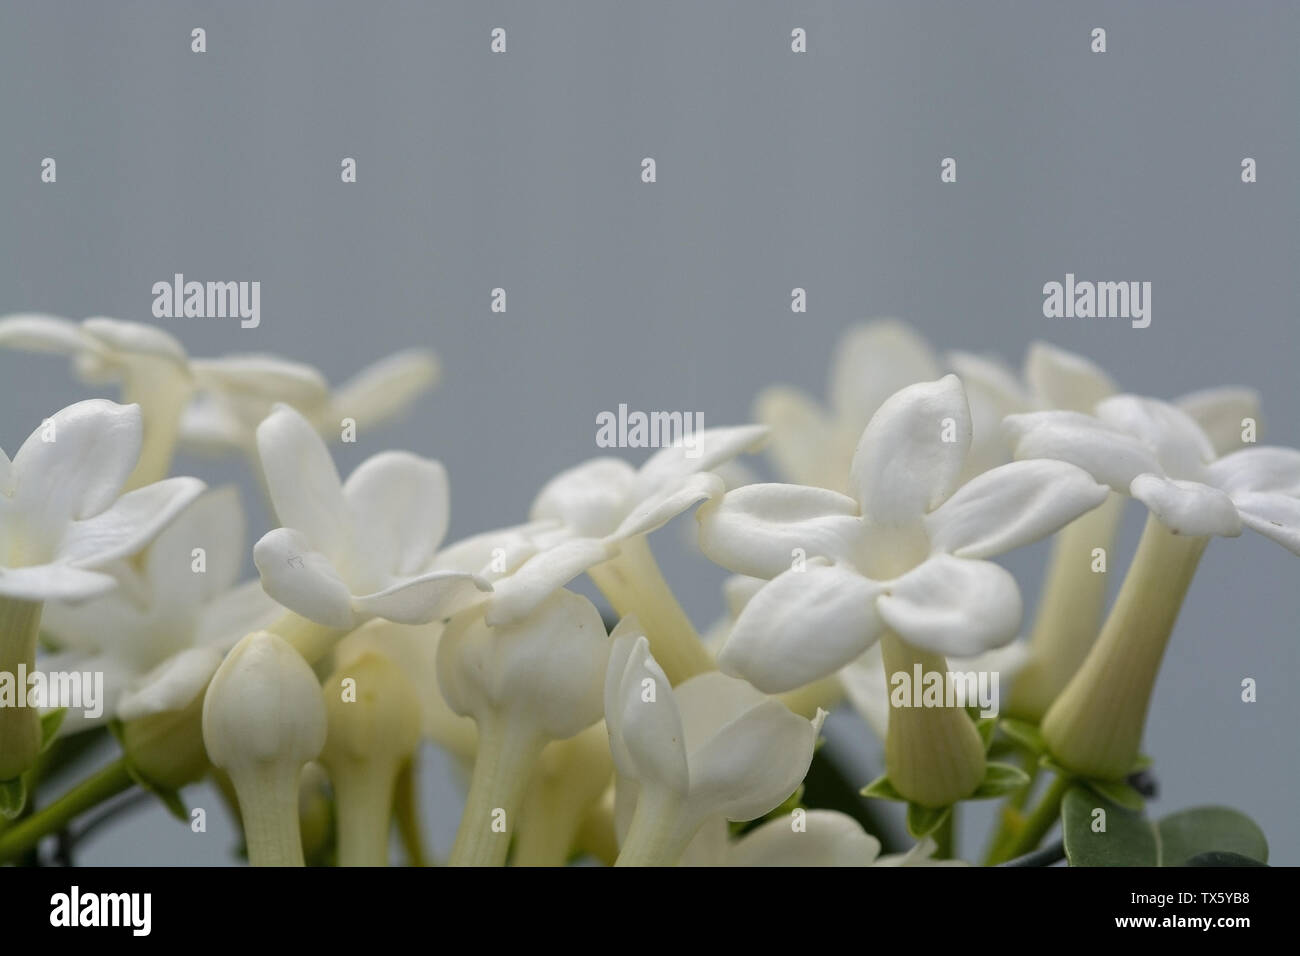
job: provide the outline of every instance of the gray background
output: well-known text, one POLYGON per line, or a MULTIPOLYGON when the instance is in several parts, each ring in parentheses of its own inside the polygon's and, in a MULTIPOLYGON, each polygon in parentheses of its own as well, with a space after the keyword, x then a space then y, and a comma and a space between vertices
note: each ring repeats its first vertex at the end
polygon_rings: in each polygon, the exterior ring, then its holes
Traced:
MULTIPOLYGON (((234 321, 161 320, 196 355, 265 349, 318 365, 336 382, 365 362, 416 343, 437 349, 445 379, 404 421, 336 452, 344 471, 381 447, 402 446, 443 459, 452 474, 454 537, 518 520, 547 476, 594 453, 594 414, 601 409, 699 409, 711 425, 744 421, 759 389, 780 380, 821 393, 831 345, 847 322, 881 314, 906 317, 939 347, 996 351, 1016 362, 1036 336, 1095 357, 1126 387, 1162 397, 1226 382, 1256 385, 1264 394, 1268 441, 1297 446, 1296 333, 1300 84, 1297 5, 1265 3, 654 3, 4 3, 0 8, 0 308, 150 321, 151 284, 172 277, 262 281, 262 327, 242 331, 234 321), (1041 285, 1070 271, 1082 278, 1153 282, 1153 325, 1139 332, 1121 321, 1043 319, 1041 285), (508 54, 488 53, 489 29, 508 29, 508 54), (791 287, 808 288, 809 313, 789 313, 791 287), (359 183, 339 183, 341 157, 358 159, 359 183), (489 313, 491 287, 508 289, 509 313, 489 313), (1107 28, 1109 53, 1089 53, 1091 27, 1107 28), (957 157, 958 183, 939 184, 938 162, 957 157), (1259 183, 1240 183, 1241 157, 1258 159, 1259 183), (809 53, 789 52, 793 26, 809 30, 809 53), (639 182, 641 157, 658 160, 658 184, 639 182), (39 183, 42 157, 57 158, 58 184, 39 183), (189 52, 193 26, 207 28, 208 53, 189 52)), ((1163 788, 1157 812, 1217 801, 1241 808, 1264 825, 1277 863, 1300 863, 1295 730, 1300 563, 1276 545, 1249 534, 1210 547, 1168 653, 1147 732, 1163 788), (1259 679, 1259 703, 1239 702, 1241 677, 1259 679)), ((87 862, 226 862, 232 837, 216 813, 207 837, 195 837, 157 811, 89 844, 87 862)), ((0 353, 0 446, 13 450, 45 414, 81 395, 63 361, 0 353)), ((718 614, 721 572, 687 552, 671 528, 655 539, 668 575, 701 626, 718 614)), ((439 805, 427 811, 439 850, 449 847, 459 800, 441 763, 430 772, 439 805)), ((1032 603, 1045 545, 1009 558, 1032 603)), ((251 487, 240 465, 181 461, 181 469, 251 487)), ((843 719, 835 725, 840 747, 868 732, 843 719)), ((1140 518, 1132 513, 1123 543, 1126 563, 1140 518)), ((250 494, 253 533, 268 526, 250 494)))

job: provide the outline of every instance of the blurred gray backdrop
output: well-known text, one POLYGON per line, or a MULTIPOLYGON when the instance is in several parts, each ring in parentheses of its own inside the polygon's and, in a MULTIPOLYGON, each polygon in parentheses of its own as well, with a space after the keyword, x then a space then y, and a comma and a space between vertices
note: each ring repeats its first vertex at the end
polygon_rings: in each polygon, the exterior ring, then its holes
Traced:
MULTIPOLYGON (((373 451, 400 445, 442 459, 452 475, 453 537, 522 519, 537 487, 554 472, 594 454, 594 414, 614 408, 702 410, 707 424, 744 422, 760 388, 781 381, 821 393, 831 345, 848 322, 883 314, 908 318, 938 347, 997 352, 1018 364, 1027 343, 1041 337, 1096 358, 1127 388, 1166 398, 1200 386, 1249 383, 1264 393, 1266 441, 1297 445, 1300 168, 1300 8, 1291 3, 759 2, 31 2, 0 3, 0 308, 151 321, 151 284, 171 277, 262 282, 262 326, 244 331, 235 321, 157 320, 197 355, 265 349, 320 366, 334 382, 393 349, 431 345, 443 359, 444 381, 401 422, 336 451, 344 473, 373 451), (1044 319, 1041 286, 1070 272, 1083 279, 1152 281, 1153 324, 1143 331, 1116 320, 1044 319), (790 313, 790 289, 808 289, 808 314, 790 313), (507 54, 489 52, 491 28, 507 29, 507 54), (957 158, 958 182, 940 184, 939 162, 957 158), (508 313, 489 311, 490 289, 508 290, 508 313), (340 183, 340 160, 357 159, 358 183, 340 183), (56 158, 58 183, 40 183, 40 161, 56 158), (1108 52, 1089 52, 1092 28, 1106 28, 1108 52), (1259 182, 1241 183, 1240 161, 1256 158, 1259 182), (808 31, 808 53, 790 52, 792 28, 808 31), (640 182, 640 161, 656 158, 658 183, 640 182), (191 28, 207 30, 207 53, 190 52, 191 28)), ((1300 863, 1296 727, 1300 560, 1250 533, 1211 545, 1182 615, 1155 696, 1147 737, 1163 791, 1154 812, 1221 802, 1247 811, 1265 828, 1277 863, 1300 863), (1240 703, 1240 680, 1258 679, 1258 703, 1240 703)), ((230 862, 234 837, 218 811, 201 837, 156 810, 87 843, 84 862, 230 862)), ((0 447, 12 450, 50 411, 84 395, 61 360, 0 353, 0 447)), ((671 527, 654 541, 667 574, 701 627, 719 614, 721 572, 688 550, 671 527)), ((450 847, 460 800, 447 764, 434 760, 426 813, 439 852, 450 847)), ((241 464, 180 460, 181 470, 245 485, 254 537, 269 526, 241 464)), ((860 724, 837 720, 835 746, 859 749, 866 781, 880 750, 860 724)), ((1010 557, 1032 607, 1045 545, 1010 557)), ((1140 520, 1132 513, 1122 545, 1126 565, 1140 520)))

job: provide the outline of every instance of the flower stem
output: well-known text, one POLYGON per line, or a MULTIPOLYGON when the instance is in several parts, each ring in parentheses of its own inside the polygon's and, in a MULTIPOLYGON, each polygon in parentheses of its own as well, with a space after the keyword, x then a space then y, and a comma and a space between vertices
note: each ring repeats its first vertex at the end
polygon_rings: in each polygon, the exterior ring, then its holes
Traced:
POLYGON ((1064 796, 1074 781, 1070 777, 1062 775, 1055 778, 1036 807, 1026 819, 1018 834, 993 855, 989 860, 990 864, 997 863, 1022 856, 1034 850, 1056 822, 1064 796))
POLYGON ((693 833, 682 837, 679 818, 680 804, 674 795, 652 788, 642 787, 638 796, 634 814, 615 864, 619 867, 636 866, 643 867, 676 865, 693 833))
POLYGON ((400 838, 407 857, 408 865, 415 867, 429 866, 418 811, 418 751, 403 766, 397 779, 394 806, 394 814, 400 838))
POLYGON ((0 782, 21 776, 34 765, 40 753, 42 738, 39 707, 30 706, 26 676, 34 671, 42 608, 42 603, 0 597, 0 680, 11 684, 13 700, 0 696, 0 782))
POLYGON ((250 865, 261 867, 303 867, 304 862, 299 815, 299 769, 288 771, 283 767, 271 765, 259 772, 232 778, 237 795, 250 865))
MULTIPOLYGON (((889 721, 885 744, 886 772, 893 787, 910 801, 928 807, 945 807, 971 795, 981 782, 985 771, 985 747, 973 722, 962 707, 919 706, 907 695, 906 706, 895 706, 895 694, 899 689, 891 691, 889 721)), ((948 667, 945 657, 910 647, 891 632, 881 637, 885 672, 891 689, 893 675, 904 674, 912 682, 918 664, 922 675, 934 674, 947 675, 948 667)))
POLYGON ((1131 772, 1139 752, 1148 706, 1168 640, 1208 538, 1177 535, 1150 515, 1131 566, 1100 635, 1084 663, 1045 715, 1040 729, 1055 759, 1079 776, 1117 780, 1131 772))
POLYGON ((635 614, 648 638, 653 655, 674 687, 690 677, 715 669, 715 665, 694 627, 665 580, 644 536, 637 536, 624 541, 617 556, 588 570, 589 575, 620 616, 635 614))
POLYGON ((479 725, 479 744, 465 808, 448 863, 452 866, 503 866, 508 855, 511 830, 534 765, 544 742, 526 728, 513 729, 505 722, 486 722, 479 725))
POLYGON ((0 861, 12 860, 36 845, 42 837, 58 831, 77 816, 131 787, 134 782, 128 770, 125 758, 119 758, 75 786, 52 803, 7 829, 0 837, 0 861))
POLYGON ((513 866, 534 867, 564 866, 567 861, 576 839, 587 806, 575 804, 564 790, 563 781, 553 783, 534 783, 529 788, 521 810, 521 823, 512 860, 513 866))
POLYGON ((332 778, 337 806, 338 866, 388 866, 388 850, 394 791, 394 776, 381 768, 352 763, 345 773, 332 778))

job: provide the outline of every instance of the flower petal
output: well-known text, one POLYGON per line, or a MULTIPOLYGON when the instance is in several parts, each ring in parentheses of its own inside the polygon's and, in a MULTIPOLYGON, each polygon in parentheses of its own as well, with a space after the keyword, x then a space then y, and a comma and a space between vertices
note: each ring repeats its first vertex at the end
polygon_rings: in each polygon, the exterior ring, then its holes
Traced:
POLYGON ((924 519, 933 549, 966 558, 984 558, 998 555, 1041 539, 1101 504, 1110 490, 1094 481, 1084 470, 1068 463, 1049 459, 1017 461, 990 470, 963 485, 946 502, 924 519))
POLYGON ((588 537, 603 537, 614 531, 631 510, 635 502, 632 496, 636 472, 629 464, 617 458, 605 457, 589 460, 555 476, 541 490, 535 499, 530 514, 532 520, 556 520, 570 527, 575 533, 588 537))
POLYGON ((783 817, 770 820, 745 835, 732 847, 726 865, 746 867, 852 867, 870 866, 880 853, 880 841, 864 831, 861 825, 851 817, 838 811, 812 809, 805 811, 802 830, 794 830, 790 820, 783 817))
POLYGON ((61 563, 14 568, 0 567, 0 597, 37 602, 72 602, 88 600, 102 595, 116 588, 117 582, 111 575, 72 567, 61 563))
POLYGON ((106 317, 92 317, 85 320, 80 324, 85 333, 113 352, 122 353, 125 358, 145 358, 165 361, 175 366, 178 371, 185 372, 188 357, 182 345, 175 337, 156 326, 143 323, 123 321, 106 317))
POLYGON ((21 313, 6 316, 0 320, 0 347, 36 352, 70 355, 85 349, 95 349, 95 343, 86 337, 79 323, 47 314, 31 313, 21 313))
POLYGON ((1264 446, 1236 451, 1211 464, 1207 470, 1208 482, 1233 496, 1243 492, 1276 492, 1300 496, 1300 450, 1274 446, 1264 446))
POLYGON ((398 581, 386 589, 371 594, 353 597, 352 606, 357 613, 365 617, 379 617, 399 624, 420 625, 449 615, 465 606, 466 601, 477 593, 491 591, 493 585, 476 575, 454 571, 434 571, 415 577, 398 581))
MULTIPOLYGON (((762 392, 756 401, 754 415, 756 420, 769 428, 770 436, 767 451, 782 476, 798 484, 824 486, 826 477, 826 460, 838 443, 838 431, 817 403, 798 390, 785 387, 773 387, 762 392)), ((844 484, 848 464, 845 460, 842 473, 831 474, 831 480, 838 485, 844 484)))
POLYGON ((197 645, 209 646, 223 652, 228 650, 248 633, 269 629, 284 613, 284 608, 266 593, 260 581, 255 579, 228 590, 205 605, 200 611, 193 638, 197 645))
POLYGON ((828 396, 832 407, 839 417, 859 431, 883 403, 898 390, 916 383, 934 380, 941 372, 932 349, 909 325, 896 319, 880 319, 855 325, 844 333, 836 347, 828 384, 828 396))
POLYGON ((637 471, 634 483, 634 494, 643 498, 670 487, 688 475, 709 471, 743 453, 751 453, 760 449, 766 441, 768 429, 762 425, 707 428, 691 434, 689 440, 663 448, 651 456, 637 471))
POLYGON ((1030 410, 1031 402, 1017 376, 998 359, 964 352, 953 352, 948 354, 948 362, 962 381, 971 410, 972 434, 971 448, 963 469, 963 478, 968 479, 1007 461, 1011 452, 1006 437, 1001 429, 1001 422, 1006 415, 1030 410))
POLYGON ((924 650, 953 657, 969 657, 1009 642, 1016 636, 1021 621, 1022 605, 1018 586, 1010 573, 996 564, 939 554, 932 557, 889 585, 889 591, 877 600, 876 608, 883 621, 907 643, 924 650))
POLYGON ((1180 478, 1197 478, 1204 467, 1217 457, 1210 440, 1193 419, 1174 405, 1154 399, 1131 395, 1117 395, 1098 403, 1095 413, 1098 419, 1137 438, 1154 450, 1162 467, 1157 472, 1180 478))
POLYGON ((222 660, 222 654, 210 647, 195 647, 186 649, 167 659, 138 681, 118 699, 116 716, 123 721, 129 721, 160 713, 179 710, 192 703, 197 695, 203 692, 222 660))
POLYGON ((312 548, 312 543, 302 532, 289 528, 281 528, 264 535, 254 547, 254 562, 260 573, 263 589, 273 598, 285 607, 317 623, 334 628, 352 628, 355 619, 350 591, 328 558, 312 548))
POLYGON ((1025 363, 1025 378, 1040 408, 1047 410, 1062 410, 1090 414, 1098 402, 1116 393, 1118 388, 1114 381, 1096 364, 1082 356, 1041 341, 1030 344, 1025 363))
POLYGON ((321 553, 338 555, 346 540, 346 506, 339 477, 325 444, 308 421, 299 412, 281 403, 257 428, 257 444, 263 470, 276 515, 282 526, 300 531, 321 553))
POLYGON ((685 737, 674 693, 666 675, 650 653, 647 637, 627 631, 613 641, 605 688, 605 709, 612 750, 618 772, 641 783, 651 782, 684 796, 689 786, 685 737))
POLYGON ((1242 434, 1245 419, 1251 419, 1258 423, 1260 411, 1260 395, 1256 390, 1244 387, 1227 386, 1202 390, 1184 395, 1175 401, 1176 406, 1195 420, 1209 438, 1217 454, 1224 455, 1242 448, 1242 434))
POLYGON ((26 440, 12 460, 13 505, 44 532, 57 533, 67 521, 89 518, 105 510, 117 499, 139 456, 142 438, 142 420, 139 405, 120 405, 106 400, 96 399, 75 403, 54 414, 26 440))
POLYGON ((511 573, 492 580, 493 594, 485 617, 491 627, 515 622, 531 613, 554 593, 587 569, 614 556, 618 549, 605 540, 589 538, 574 538, 538 551, 511 573))
POLYGON ((1221 490, 1199 482, 1166 478, 1158 475, 1140 475, 1132 481, 1131 495, 1146 505, 1154 516, 1173 531, 1188 536, 1217 535, 1232 537, 1240 535, 1242 524, 1233 500, 1221 490))
POLYGON ((84 520, 74 521, 68 525, 56 549, 58 558, 76 567, 98 567, 141 550, 205 490, 204 484, 196 478, 178 477, 163 480, 127 493, 106 509, 84 520))
POLYGON ((1264 535, 1296 554, 1300 555, 1300 497, 1275 493, 1246 493, 1233 497, 1242 523, 1259 533, 1264 535))
POLYGON ((414 575, 427 567, 446 532, 449 519, 449 485, 446 472, 441 463, 405 451, 390 451, 375 455, 365 461, 349 476, 342 489, 352 523, 353 559, 357 565, 397 576, 414 575))
POLYGON ((970 447, 972 429, 970 411, 962 384, 954 374, 936 381, 916 384, 899 391, 884 402, 862 434, 851 465, 852 484, 857 490, 862 514, 881 526, 907 526, 919 521, 924 514, 941 504, 954 490, 970 447))
POLYGON ((742 676, 766 693, 781 693, 825 677, 861 655, 880 634, 882 625, 874 609, 874 600, 881 591, 881 586, 844 567, 810 565, 803 571, 787 570, 756 593, 741 612, 717 662, 724 673, 742 676))
POLYGON ((725 491, 725 484, 719 476, 707 471, 686 476, 649 495, 636 505, 609 538, 618 541, 652 532, 701 501, 721 497, 725 491))
POLYGON ((374 425, 389 419, 402 412, 421 394, 436 382, 439 374, 439 364, 433 352, 421 349, 411 349, 398 352, 367 366, 337 389, 332 405, 336 417, 351 417, 361 425, 374 425))
POLYGON ((713 561, 737 573, 770 579, 789 569, 799 550, 807 557, 846 561, 854 554, 863 534, 856 501, 831 490, 795 485, 768 483, 743 486, 701 507, 697 513, 700 528, 699 541, 701 549, 713 561))
POLYGON ((1007 416, 1002 427, 1013 439, 1017 459, 1049 458, 1069 462, 1082 468, 1096 479, 1126 495, 1133 478, 1142 473, 1162 473, 1162 468, 1152 449, 1136 438, 1087 415, 1069 411, 1046 411, 1007 416))

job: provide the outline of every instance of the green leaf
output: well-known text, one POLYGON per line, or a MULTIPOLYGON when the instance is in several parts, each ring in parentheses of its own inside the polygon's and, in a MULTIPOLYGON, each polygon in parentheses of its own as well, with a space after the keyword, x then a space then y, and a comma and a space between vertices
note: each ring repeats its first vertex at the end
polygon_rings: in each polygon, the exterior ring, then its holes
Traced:
POLYGON ((1023 721, 1011 718, 1002 718, 999 723, 1003 733, 1024 748, 1036 754, 1047 752, 1047 745, 1036 725, 1023 721))
POLYGON ((907 814, 907 828, 913 837, 920 839, 932 832, 946 820, 952 810, 951 806, 936 808, 925 807, 914 803, 909 803, 907 814))
POLYGON ((1028 785, 1030 781, 1028 774, 1016 767, 1006 764, 990 762, 986 764, 985 776, 969 799, 986 799, 1000 796, 1028 785))
POLYGON ((1225 854, 1262 862, 1267 860, 1267 842, 1255 823, 1239 812, 1224 807, 1201 807, 1178 812, 1157 823, 1101 797, 1092 788, 1074 787, 1067 794, 1061 806, 1065 847, 1071 866, 1164 866, 1209 865, 1191 862, 1213 854, 1225 854), (1104 821, 1105 830, 1094 830, 1104 821))
POLYGON ((1102 797, 1126 809, 1139 812, 1143 810, 1145 805, 1144 799, 1138 791, 1129 785, 1121 781, 1111 781, 1091 779, 1080 780, 1102 797))
POLYGON ((976 720, 976 728, 984 744, 986 754, 992 745, 996 728, 998 722, 997 718, 984 718, 976 720))
POLYGON ((906 802, 906 798, 894 788, 887 775, 882 775, 861 789, 860 795, 873 798, 906 802))
POLYGON ((0 818, 11 820, 17 818, 24 808, 26 801, 26 784, 21 776, 0 782, 0 818))
POLYGON ((1268 867, 1267 863, 1231 852, 1212 851, 1198 854, 1187 861, 1186 866, 1193 867, 1268 867))
POLYGON ((58 708, 40 716, 41 736, 40 752, 44 752, 51 746, 66 715, 68 708, 58 708))

